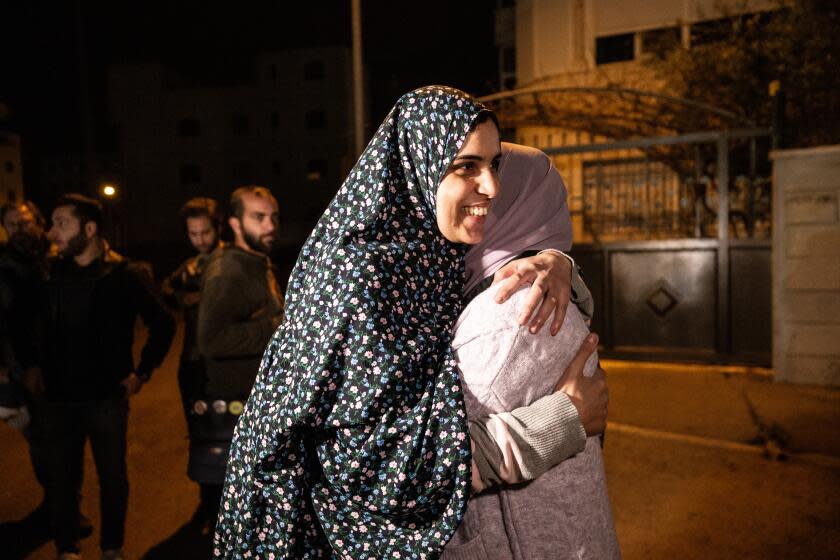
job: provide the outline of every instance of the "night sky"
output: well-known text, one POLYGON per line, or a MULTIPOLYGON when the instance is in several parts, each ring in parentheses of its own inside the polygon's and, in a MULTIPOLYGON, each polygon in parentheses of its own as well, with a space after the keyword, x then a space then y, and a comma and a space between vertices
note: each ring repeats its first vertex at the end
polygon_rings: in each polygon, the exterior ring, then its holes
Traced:
MULTIPOLYGON (((250 1, 220 4, 192 1, 105 2, 101 0, 60 2, 31 0, 7 3, 3 10, 3 32, 0 36, 2 63, 0 99, 10 107, 9 127, 22 135, 25 164, 43 155, 79 154, 83 142, 77 21, 81 22, 97 151, 108 152, 112 146, 106 118, 106 70, 109 64, 140 61, 159 61, 200 82, 221 84, 248 81, 255 53, 288 48, 321 45, 351 44, 350 0, 311 1, 292 12, 292 2, 250 1)), ((426 83, 445 83, 479 95, 495 91, 497 63, 494 35, 494 0, 401 2, 384 0, 362 0, 363 53, 369 88, 370 121, 374 128, 400 94, 426 83)))

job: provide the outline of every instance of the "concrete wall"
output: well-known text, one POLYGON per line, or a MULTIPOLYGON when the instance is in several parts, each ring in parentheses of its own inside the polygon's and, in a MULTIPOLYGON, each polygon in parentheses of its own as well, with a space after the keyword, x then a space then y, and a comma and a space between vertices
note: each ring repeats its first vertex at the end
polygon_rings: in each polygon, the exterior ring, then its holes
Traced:
POLYGON ((774 162, 773 195, 774 206, 773 245, 773 364, 777 379, 790 382, 840 386, 840 146, 828 146, 809 149, 775 151, 771 156, 774 162))

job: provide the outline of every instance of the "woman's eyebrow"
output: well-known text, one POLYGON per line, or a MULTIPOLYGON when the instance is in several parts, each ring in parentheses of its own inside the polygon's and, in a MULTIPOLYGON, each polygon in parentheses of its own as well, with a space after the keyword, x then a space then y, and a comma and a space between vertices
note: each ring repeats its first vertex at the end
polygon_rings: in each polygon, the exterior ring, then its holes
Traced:
MULTIPOLYGON (((467 154, 462 154, 455 157, 453 161, 464 160, 477 161, 481 161, 485 159, 479 155, 467 154)), ((499 152, 488 159, 492 160, 501 157, 501 152, 499 152)))

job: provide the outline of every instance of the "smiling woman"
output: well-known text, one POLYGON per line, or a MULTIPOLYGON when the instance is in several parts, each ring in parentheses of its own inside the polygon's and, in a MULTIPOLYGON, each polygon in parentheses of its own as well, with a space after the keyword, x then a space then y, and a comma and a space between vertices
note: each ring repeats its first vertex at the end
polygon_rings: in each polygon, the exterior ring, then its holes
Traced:
POLYGON ((490 113, 482 113, 477 124, 464 142, 462 148, 451 164, 438 188, 436 210, 437 223, 442 235, 450 241, 471 244, 477 244, 483 237, 485 220, 491 201, 498 194, 499 188, 497 172, 501 156, 499 130, 490 113))
POLYGON ((494 162, 500 152, 498 130, 494 122, 475 123, 487 110, 467 94, 447 87, 431 86, 403 95, 386 118, 306 242, 288 283, 286 319, 270 342, 233 443, 214 550, 215 557, 304 558, 326 557, 415 559, 438 556, 463 516, 470 482, 470 452, 464 405, 451 345, 451 332, 460 311, 466 242, 481 238, 483 217, 473 216, 497 194, 494 162))

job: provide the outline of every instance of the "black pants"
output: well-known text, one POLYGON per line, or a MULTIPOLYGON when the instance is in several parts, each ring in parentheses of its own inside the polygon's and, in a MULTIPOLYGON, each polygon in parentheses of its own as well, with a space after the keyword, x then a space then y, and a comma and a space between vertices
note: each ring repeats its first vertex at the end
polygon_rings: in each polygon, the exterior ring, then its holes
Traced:
POLYGON ((100 489, 101 533, 101 546, 103 550, 121 548, 123 544, 128 494, 128 485, 126 463, 126 443, 128 412, 128 401, 123 398, 110 398, 99 401, 80 403, 51 403, 47 405, 47 430, 50 449, 50 494, 56 544, 58 552, 79 552, 79 502, 78 489, 82 481, 85 443, 89 438, 98 475, 100 489))

